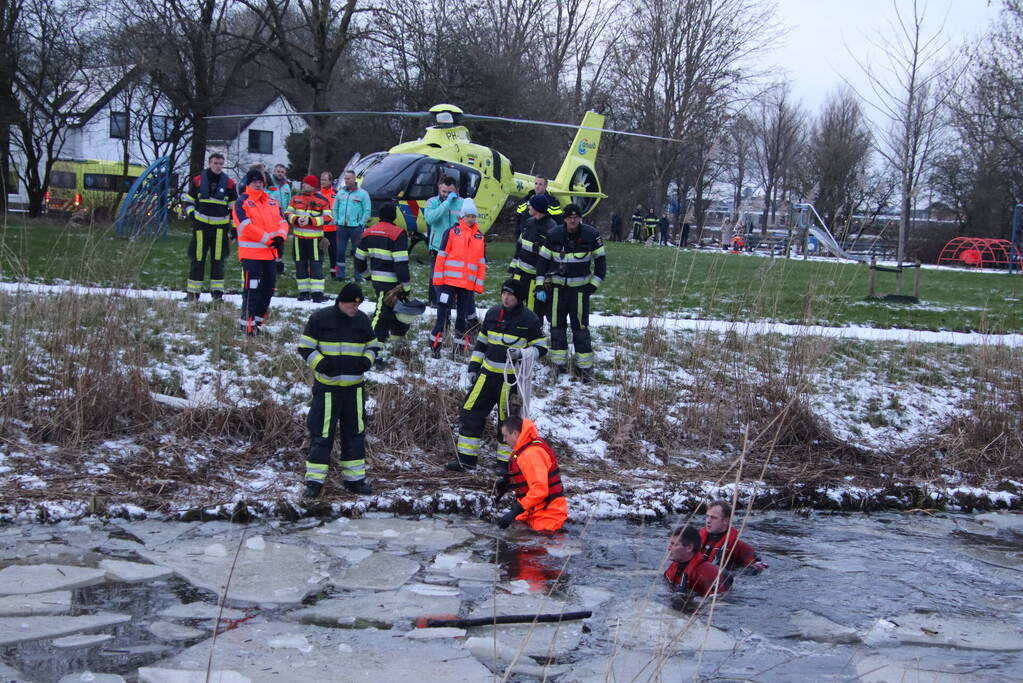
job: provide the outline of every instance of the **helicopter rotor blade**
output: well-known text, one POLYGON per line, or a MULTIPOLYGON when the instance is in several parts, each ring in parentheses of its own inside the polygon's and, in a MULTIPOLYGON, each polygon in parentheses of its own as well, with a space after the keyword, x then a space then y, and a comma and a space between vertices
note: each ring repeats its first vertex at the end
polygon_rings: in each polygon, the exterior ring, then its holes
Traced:
POLYGON ((566 128, 576 130, 582 129, 614 134, 680 143, 684 140, 647 134, 610 129, 585 126, 574 124, 493 116, 470 114, 464 114, 461 120, 466 121, 477 120, 540 125, 566 128))
POLYGON ((430 112, 372 111, 326 111, 322 112, 265 113, 256 115, 250 114, 220 115, 204 117, 208 120, 225 119, 235 119, 259 117, 296 117, 331 116, 384 116, 415 117, 419 118, 433 116, 430 112))

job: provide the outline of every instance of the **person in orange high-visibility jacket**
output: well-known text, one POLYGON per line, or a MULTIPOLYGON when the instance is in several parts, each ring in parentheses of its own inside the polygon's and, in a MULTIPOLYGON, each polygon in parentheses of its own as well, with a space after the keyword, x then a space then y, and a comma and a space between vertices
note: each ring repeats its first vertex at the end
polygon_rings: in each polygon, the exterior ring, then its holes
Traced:
POLYGON ((291 226, 293 237, 293 256, 295 263, 295 275, 299 293, 296 300, 303 301, 311 300, 318 303, 325 301, 321 242, 326 224, 332 224, 331 203, 318 189, 319 181, 316 176, 309 174, 302 180, 301 193, 292 197, 284 216, 291 226))
POLYGON ((432 282, 437 288, 437 318, 431 334, 431 346, 434 357, 438 357, 452 306, 456 309, 455 337, 468 352, 475 342, 469 337, 478 326, 478 319, 476 315, 474 293, 482 293, 486 273, 485 254, 485 239, 477 224, 477 209, 472 199, 465 199, 461 205, 459 223, 447 230, 435 260, 432 282))
POLYGON ((279 268, 283 270, 282 257, 289 224, 282 218, 279 204, 264 191, 265 183, 263 172, 250 169, 245 178, 246 188, 233 207, 232 215, 238 234, 238 255, 244 272, 241 317, 239 323, 248 335, 258 334, 266 319, 271 299, 273 295, 279 268))
POLYGON ((511 415, 501 425, 502 440, 513 450, 508 465, 508 474, 498 485, 498 499, 505 490, 513 490, 517 499, 511 509, 502 516, 498 522, 499 528, 506 528, 515 520, 525 522, 535 531, 556 531, 561 529, 567 517, 567 504, 556 458, 550 446, 538 436, 534 423, 529 419, 511 415))

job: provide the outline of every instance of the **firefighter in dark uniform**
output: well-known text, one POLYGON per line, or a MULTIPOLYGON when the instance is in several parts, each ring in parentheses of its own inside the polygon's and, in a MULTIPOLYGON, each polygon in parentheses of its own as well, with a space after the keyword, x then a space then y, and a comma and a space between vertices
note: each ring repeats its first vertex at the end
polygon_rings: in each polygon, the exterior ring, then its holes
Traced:
POLYGON ((185 207, 185 215, 192 218, 193 230, 188 252, 191 260, 185 301, 199 301, 205 274, 205 260, 210 257, 210 291, 214 301, 221 300, 225 289, 224 280, 224 268, 229 249, 229 239, 231 232, 231 207, 238 197, 236 185, 223 170, 225 159, 223 155, 215 152, 209 156, 208 168, 193 178, 181 199, 185 207))
POLYGON ((525 221, 522 232, 517 239, 515 255, 508 270, 512 277, 525 283, 526 287, 525 306, 542 318, 546 309, 546 293, 537 290, 536 281, 536 266, 540 249, 548 233, 558 226, 556 222, 548 213, 548 196, 538 195, 530 198, 529 203, 530 218, 525 221))
MULTIPOLYGON (((504 372, 512 361, 531 355, 534 360, 546 353, 540 318, 521 303, 526 296, 527 284, 522 280, 508 279, 502 286, 500 304, 489 309, 486 314, 468 368, 470 388, 460 412, 460 425, 456 445, 457 457, 447 464, 447 469, 457 471, 473 469, 477 463, 484 426, 490 412, 497 404, 499 422, 508 416, 508 404, 513 385, 505 381, 504 372)), ((511 450, 504 442, 498 444, 496 469, 502 475, 506 473, 511 450)))
POLYGON ((658 227, 659 220, 657 214, 651 208, 646 215, 644 220, 644 224, 646 231, 646 235, 645 239, 653 238, 656 234, 658 227))
POLYGON ((562 210, 559 202, 554 196, 547 193, 548 180, 545 176, 537 175, 534 181, 534 188, 516 208, 516 230, 515 235, 517 240, 524 229, 526 221, 531 217, 529 210, 529 200, 535 196, 542 196, 547 199, 548 215, 561 225, 562 219, 562 210))
POLYGON ((295 263, 295 278, 299 293, 296 300, 303 301, 311 300, 319 304, 326 300, 324 296, 324 278, 322 265, 324 234, 324 225, 333 221, 330 202, 318 189, 320 180, 314 175, 309 174, 302 180, 301 193, 292 197, 285 213, 285 217, 291 226, 293 237, 293 256, 295 263))
POLYGON ((632 237, 633 241, 638 242, 643 241, 641 236, 644 225, 644 216, 641 205, 637 204, 636 208, 631 218, 632 228, 632 237))
MULTIPOLYGON (((376 295, 376 307, 372 320, 372 328, 382 348, 392 334, 400 343, 404 341, 410 326, 397 319, 394 308, 399 299, 406 300, 411 287, 409 269, 409 241, 407 231, 395 225, 397 210, 393 203, 386 203, 378 210, 380 221, 364 230, 355 253, 354 262, 357 275, 371 279, 376 295)), ((378 368, 384 367, 383 359, 378 355, 375 363, 378 368)))
POLYGON ((345 488, 352 493, 367 495, 373 492, 365 480, 365 448, 364 373, 372 367, 380 346, 373 333, 369 318, 357 308, 364 298, 358 285, 349 282, 342 288, 334 305, 315 311, 307 323, 298 345, 298 351, 315 374, 311 405, 307 421, 310 437, 306 468, 304 498, 314 499, 319 497, 327 476, 331 452, 339 426, 341 434, 341 450, 340 463, 345 488))
POLYGON ((582 382, 589 382, 592 378, 593 356, 590 333, 588 326, 590 296, 599 288, 606 276, 606 259, 604 243, 595 227, 582 223, 580 207, 569 203, 565 208, 565 225, 557 227, 548 234, 537 263, 537 286, 550 293, 550 344, 551 358, 556 374, 566 370, 568 364, 567 323, 571 323, 576 369, 582 382))

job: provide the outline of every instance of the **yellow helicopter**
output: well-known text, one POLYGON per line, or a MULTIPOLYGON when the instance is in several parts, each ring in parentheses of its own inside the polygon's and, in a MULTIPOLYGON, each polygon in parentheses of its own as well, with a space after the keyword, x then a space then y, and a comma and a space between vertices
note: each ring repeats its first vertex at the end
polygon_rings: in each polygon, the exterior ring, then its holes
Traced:
MULTIPOLYGON (((526 197, 534 188, 535 176, 512 171, 510 160, 495 149, 472 142, 463 122, 475 120, 530 124, 577 129, 576 135, 556 176, 548 182, 547 192, 555 196, 561 204, 577 203, 585 216, 606 196, 601 190, 594 164, 603 132, 674 142, 678 140, 645 134, 605 129, 603 115, 590 111, 585 114, 580 125, 464 113, 461 108, 450 104, 438 104, 423 112, 378 112, 358 111, 310 112, 295 114, 273 114, 269 116, 381 116, 432 117, 433 125, 428 126, 422 138, 397 145, 386 151, 376 152, 363 157, 356 154, 345 167, 355 172, 359 184, 371 197, 375 211, 383 202, 396 202, 399 208, 397 223, 412 233, 426 234, 427 226, 422 211, 428 199, 437 194, 437 183, 442 176, 448 175, 456 179, 459 196, 473 198, 478 210, 477 221, 482 232, 488 232, 509 197, 526 197)), ((238 118, 239 114, 208 118, 238 118)))

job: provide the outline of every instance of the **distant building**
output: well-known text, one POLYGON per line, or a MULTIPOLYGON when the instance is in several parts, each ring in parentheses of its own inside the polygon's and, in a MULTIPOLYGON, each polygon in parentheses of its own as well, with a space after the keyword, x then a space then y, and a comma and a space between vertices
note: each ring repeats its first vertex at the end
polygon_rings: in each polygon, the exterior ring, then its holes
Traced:
POLYGON ((245 115, 240 118, 210 120, 207 138, 207 154, 217 151, 225 154, 228 171, 239 178, 256 162, 262 162, 270 172, 277 163, 288 165, 288 157, 284 143, 287 136, 293 132, 300 132, 307 127, 302 118, 281 114, 294 114, 295 110, 285 97, 269 90, 264 93, 250 93, 231 98, 215 111, 215 115, 245 115))

